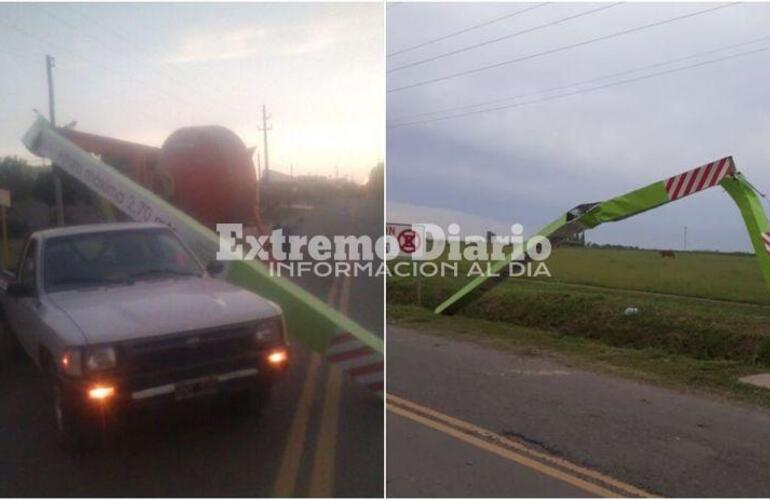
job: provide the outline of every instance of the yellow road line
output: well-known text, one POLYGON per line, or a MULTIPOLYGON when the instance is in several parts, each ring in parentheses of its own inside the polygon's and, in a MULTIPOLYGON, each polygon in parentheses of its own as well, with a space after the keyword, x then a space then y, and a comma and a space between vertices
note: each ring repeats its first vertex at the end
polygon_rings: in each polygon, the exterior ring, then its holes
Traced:
MULTIPOLYGON (((314 352, 311 356, 302 390, 293 418, 287 441, 273 488, 273 497, 293 497, 295 492, 298 473, 305 445, 307 432, 321 361, 320 355, 314 352)), ((333 303, 336 298, 338 290, 338 280, 335 279, 329 292, 328 302, 333 303)))
POLYGON ((517 463, 581 489, 593 495, 601 497, 619 497, 619 495, 608 490, 527 457, 511 450, 476 437, 434 420, 428 418, 396 405, 389 403, 387 409, 391 412, 453 437, 476 447, 517 463))
MULTIPOLYGON (((336 366, 330 366, 327 381, 320 429, 315 451, 311 475, 309 497, 332 497, 334 488, 336 453, 336 447, 340 406, 340 395, 342 383, 342 374, 336 366)), ((347 314, 348 310, 351 282, 350 276, 346 276, 343 282, 340 297, 340 309, 343 314, 347 314)))
POLYGON ((619 490, 627 496, 646 497, 651 497, 655 496, 632 485, 623 482, 598 472, 572 463, 568 461, 528 447, 522 444, 490 431, 464 421, 391 394, 387 394, 388 401, 415 411, 445 423, 451 426, 499 444, 504 447, 518 450, 541 460, 549 462, 561 468, 569 470, 603 483, 619 490))
POLYGON ((332 366, 329 370, 321 424, 315 451, 310 481, 309 496, 317 498, 328 498, 333 496, 334 484, 336 447, 339 413, 340 390, 342 383, 342 377, 340 372, 337 368, 332 366))
POLYGON ((297 408, 295 412, 287 442, 273 488, 273 497, 293 497, 300 463, 306 439, 307 430, 320 363, 320 356, 316 353, 312 353, 305 381, 297 408))

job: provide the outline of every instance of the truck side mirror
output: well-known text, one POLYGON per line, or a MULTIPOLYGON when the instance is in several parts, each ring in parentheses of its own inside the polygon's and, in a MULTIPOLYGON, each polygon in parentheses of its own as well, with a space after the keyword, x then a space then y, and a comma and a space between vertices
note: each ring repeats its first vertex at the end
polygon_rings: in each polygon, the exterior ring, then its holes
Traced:
POLYGON ((10 282, 6 289, 6 294, 11 297, 20 298, 31 297, 35 295, 34 290, 24 284, 20 282, 10 282))
POLYGON ((222 262, 215 260, 213 260, 208 263, 206 267, 206 271, 211 275, 216 275, 220 273, 224 270, 224 266, 222 262))

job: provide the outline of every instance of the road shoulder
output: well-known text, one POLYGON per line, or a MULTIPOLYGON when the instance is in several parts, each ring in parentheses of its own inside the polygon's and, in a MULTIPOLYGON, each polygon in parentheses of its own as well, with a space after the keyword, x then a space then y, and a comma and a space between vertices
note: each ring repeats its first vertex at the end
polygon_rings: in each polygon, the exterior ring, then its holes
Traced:
POLYGON ((427 309, 411 306, 387 304, 387 326, 400 326, 436 336, 451 338, 517 354, 534 355, 555 360, 563 364, 585 370, 612 375, 657 385, 671 389, 736 404, 744 404, 751 408, 758 406, 770 409, 770 390, 739 382, 740 378, 768 370, 735 361, 721 360, 702 360, 650 348, 638 349, 611 346, 599 341, 498 322, 458 316, 437 316, 427 309))

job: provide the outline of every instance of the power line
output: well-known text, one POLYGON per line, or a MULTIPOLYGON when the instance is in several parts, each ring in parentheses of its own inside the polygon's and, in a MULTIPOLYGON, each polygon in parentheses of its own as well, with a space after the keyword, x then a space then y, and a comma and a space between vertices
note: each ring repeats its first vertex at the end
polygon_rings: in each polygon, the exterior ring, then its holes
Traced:
POLYGON ((540 99, 534 100, 508 105, 489 108, 446 116, 438 118, 398 123, 390 126, 387 128, 396 128, 424 124, 491 112, 500 110, 516 108, 529 105, 553 100, 597 91, 621 85, 645 80, 656 77, 679 72, 728 60, 758 53, 770 50, 770 46, 767 46, 722 57, 702 62, 640 76, 584 89, 545 97, 540 99))
POLYGON ((37 65, 37 63, 30 61, 29 57, 21 53, 14 51, 9 51, 4 47, 0 50, 0 54, 4 54, 15 58, 24 63, 29 64, 37 65))
MULTIPOLYGON (((210 111, 214 109, 210 101, 214 97, 220 98, 220 92, 215 90, 204 93, 192 87, 185 81, 178 80, 175 76, 167 73, 162 73, 156 68, 124 50, 117 51, 102 39, 84 31, 78 26, 47 9, 43 9, 43 12, 56 21, 73 31, 78 35, 86 38, 106 52, 111 53, 118 53, 130 59, 166 80, 173 86, 186 90, 191 90, 206 98, 203 103, 210 111)), ((145 78, 137 78, 135 73, 120 69, 116 70, 93 59, 85 58, 81 55, 72 54, 76 57, 104 70, 124 75, 135 81, 143 84, 147 87, 170 98, 184 102, 187 106, 200 106, 200 102, 191 100, 186 96, 174 91, 159 87, 152 88, 158 82, 145 78)), ((82 12, 77 12, 81 17, 101 27, 101 24, 82 12)), ((224 107, 233 105, 221 100, 219 106, 224 107)), ((113 35, 117 32, 112 30, 113 35)))
MULTIPOLYGON (((110 27, 98 21, 94 18, 87 14, 82 10, 75 11, 79 16, 112 35, 113 37, 122 41, 124 45, 130 48, 132 52, 138 53, 139 52, 129 39, 110 27)), ((129 57, 135 61, 149 68, 153 71, 159 72, 161 69, 166 70, 160 67, 156 68, 143 60, 124 52, 129 57)), ((88 35, 85 33, 80 33, 105 46, 107 44, 101 39, 97 38, 92 35, 88 35)), ((177 84, 178 82, 174 76, 164 72, 165 77, 177 84)))
MULTIPOLYGON (((41 53, 45 53, 45 50, 52 49, 56 51, 61 52, 57 46, 43 38, 35 34, 17 26, 0 19, 0 23, 5 25, 17 32, 41 45, 39 46, 48 47, 41 53)), ((140 111, 140 113, 152 120, 156 120, 158 116, 153 116, 146 112, 142 103, 134 98, 132 94, 128 94, 122 93, 113 88, 111 91, 116 93, 126 100, 135 102, 138 105, 133 109, 140 111)), ((103 65, 97 61, 83 56, 76 53, 68 53, 74 58, 97 67, 109 73, 117 74, 117 72, 111 68, 103 65)), ((94 84, 97 82, 78 73, 77 82, 88 82, 94 84)), ((125 81, 121 77, 120 81, 125 81)))
POLYGON ((425 80, 399 87, 387 90, 388 93, 396 92, 423 86, 504 66, 571 49, 597 42, 606 40, 652 28, 711 12, 738 4, 739 2, 729 3, 683 15, 677 16, 652 23, 593 38, 579 42, 507 60, 493 64, 479 67, 431 79, 425 80))
MULTIPOLYGON (((105 44, 104 41, 86 32, 76 25, 47 9, 42 9, 48 16, 67 27, 77 34, 90 40, 96 45, 107 52, 114 53, 119 53, 154 71, 154 69, 124 51, 119 52, 105 44)), ((158 90, 170 97, 183 100, 188 104, 194 103, 182 95, 168 92, 163 89, 158 88, 158 90)), ((137 80, 149 86, 153 83, 152 80, 142 79, 137 80)), ((136 77, 133 73, 119 69, 119 72, 136 77)), ((177 85, 177 81, 172 81, 173 85, 177 85)), ((162 75, 167 78, 167 75, 162 75)))
MULTIPOLYGON (((511 18, 549 4, 549 2, 544 2, 539 4, 515 11, 469 27, 420 43, 416 45, 395 51, 387 54, 387 57, 391 57, 415 50, 471 31, 483 27, 490 25, 503 20, 511 18)), ((390 1, 387 5, 391 5, 390 1)))
MULTIPOLYGON (((101 69, 105 72, 122 75, 121 77, 130 80, 137 81, 132 73, 116 69, 103 64, 97 60, 72 52, 64 52, 75 58, 101 69)), ((61 53, 61 47, 56 45, 45 39, 35 34, 17 26, 4 21, 0 18, 0 23, 4 24, 24 36, 36 41, 42 45, 46 46, 55 51, 61 53)), ((174 98, 179 97, 162 89, 153 89, 165 95, 174 98)), ((139 80, 138 83, 148 83, 139 80)))
MULTIPOLYGON (((160 69, 164 71, 163 76, 166 76, 169 81, 179 85, 183 88, 195 91, 203 100, 210 110, 220 107, 241 111, 240 107, 236 107, 224 97, 233 94, 233 90, 237 90, 231 84, 225 92, 198 77, 175 66, 154 66, 150 62, 144 63, 140 60, 144 65, 159 74, 160 69), (188 83, 194 82, 206 89, 196 88, 188 83), (213 100, 217 99, 218 103, 209 104, 213 100)), ((87 14, 82 8, 75 11, 84 19, 107 32, 115 38, 120 39, 123 45, 128 47, 131 51, 146 59, 146 54, 159 61, 163 59, 157 51, 150 50, 145 47, 139 49, 133 41, 117 30, 87 14)), ((228 87, 225 80, 218 78, 224 87, 228 87)), ((217 73, 209 73, 209 76, 217 77, 217 73)))
MULTIPOLYGON (((161 93, 174 100, 181 100, 188 104, 184 107, 199 107, 200 103, 192 100, 188 96, 178 94, 180 90, 157 85, 157 80, 138 79, 136 73, 118 68, 113 68, 102 63, 97 59, 70 52, 65 53, 88 64, 101 69, 108 73, 123 75, 120 82, 134 81, 157 93, 161 93)), ((221 91, 213 89, 205 93, 189 85, 186 81, 198 82, 197 77, 190 77, 179 71, 179 75, 187 80, 183 82, 178 80, 171 74, 159 73, 157 68, 126 52, 126 48, 122 47, 119 53, 132 59, 152 71, 156 72, 158 76, 165 77, 169 83, 176 84, 178 81, 181 88, 197 91, 201 95, 206 97, 203 104, 210 109, 214 109, 209 101, 214 98, 219 99, 219 107, 224 108, 237 109, 241 108, 232 108, 233 104, 226 102, 221 91)), ((85 32, 78 26, 49 11, 44 9, 45 13, 55 20, 95 43, 105 52, 116 53, 112 45, 105 42, 104 39, 85 32)), ((1 19, 0 24, 4 24, 26 37, 33 40, 46 50, 53 50, 57 52, 62 52, 61 47, 34 33, 1 19)), ((131 45, 129 41, 114 30, 107 28, 82 12, 76 11, 82 18, 110 32, 114 37, 121 38, 131 45)), ((144 111, 144 106, 138 106, 139 111, 145 116, 151 116, 144 111)), ((79 75, 78 80, 89 81, 79 75)), ((133 47, 129 47, 134 52, 138 52, 133 47)), ((115 92, 116 88, 110 91, 115 92)), ((128 99, 137 102, 135 99, 128 99)), ((121 94, 126 98, 126 94, 121 94)))
POLYGON ((496 43, 560 24, 565 22, 589 15, 615 7, 623 3, 623 1, 611 4, 605 5, 592 9, 558 19, 530 28, 481 42, 475 44, 439 54, 390 69, 387 73, 395 72, 420 65, 465 52, 496 43))
POLYGON ((761 37, 739 43, 729 45, 718 48, 668 60, 614 73, 561 85, 538 91, 465 105, 418 113, 402 118, 396 120, 411 120, 421 117, 454 112, 502 103, 536 96, 570 88, 639 72, 709 55, 734 49, 770 39, 770 35, 766 35, 761 37))
POLYGON ((0 24, 3 24, 28 38, 29 38, 35 41, 39 44, 51 48, 55 48, 53 44, 43 38, 6 21, 0 18, 0 24))
MULTIPOLYGON (((79 16, 118 39, 133 52, 138 54, 142 58, 142 51, 159 60, 161 59, 155 51, 139 50, 131 40, 113 28, 99 21, 87 13, 82 8, 76 11, 79 16)), ((159 74, 163 69, 163 75, 176 85, 180 85, 186 88, 191 88, 187 82, 194 79, 187 74, 175 68, 168 68, 163 66, 155 67, 149 63, 135 57, 131 58, 153 71, 159 74), (176 71, 173 75, 171 69, 176 71), (178 79, 180 76, 184 81, 178 79)), ((204 95, 210 99, 212 95, 217 96, 221 93, 203 82, 198 82, 205 85, 209 92, 204 95)), ((199 89, 192 89, 197 91, 199 89)), ((198 92, 202 95, 205 94, 198 92)))
MULTIPOLYGON (((0 19, 0 23, 4 24, 24 36, 35 41, 41 45, 49 48, 47 49, 61 49, 56 45, 42 37, 26 30, 18 26, 11 24, 0 19)), ((85 62, 98 67, 106 71, 115 73, 116 71, 109 67, 104 65, 99 62, 76 53, 71 53, 72 56, 85 62)))

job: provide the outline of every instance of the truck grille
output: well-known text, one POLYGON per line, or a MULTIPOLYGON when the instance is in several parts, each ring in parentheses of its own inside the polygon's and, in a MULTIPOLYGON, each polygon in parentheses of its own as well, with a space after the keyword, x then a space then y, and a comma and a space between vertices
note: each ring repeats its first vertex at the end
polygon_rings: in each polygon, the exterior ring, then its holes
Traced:
POLYGON ((121 346, 119 357, 120 374, 134 389, 163 381, 172 381, 188 374, 198 374, 228 366, 239 366, 247 362, 253 363, 256 347, 254 343, 254 327, 250 325, 199 332, 189 332, 126 343, 121 346))

